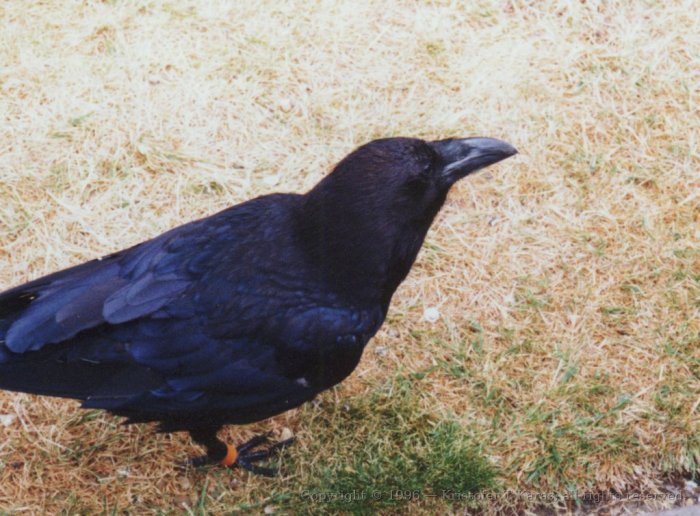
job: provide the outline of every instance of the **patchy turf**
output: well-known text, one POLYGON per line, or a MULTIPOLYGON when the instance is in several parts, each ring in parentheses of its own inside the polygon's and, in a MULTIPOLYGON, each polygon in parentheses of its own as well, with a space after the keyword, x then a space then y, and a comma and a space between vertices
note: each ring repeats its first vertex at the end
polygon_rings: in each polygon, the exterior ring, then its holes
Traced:
POLYGON ((235 443, 263 430, 297 434, 298 443, 281 457, 282 478, 252 478, 240 471, 177 470, 172 463, 196 452, 185 436, 153 436, 151 427, 125 427, 103 413, 79 411, 75 402, 1 394, 0 509, 10 512, 218 512, 237 510, 435 512, 476 506, 492 511, 541 507, 564 509, 586 504, 583 494, 634 489, 652 494, 667 472, 697 472, 700 455, 700 181, 697 129, 700 74, 700 4, 691 0, 662 3, 579 1, 393 2, 254 3, 117 1, 72 3, 9 0, 0 4, 0 284, 3 288, 143 240, 173 226, 265 192, 306 190, 353 147, 375 137, 401 134, 428 137, 485 135, 503 138, 520 148, 519 156, 462 183, 452 193, 406 283, 398 291, 387 322, 351 379, 314 404, 251 427, 226 429, 235 443), (349 500, 351 493, 373 489, 420 497, 349 500), (470 496, 483 487, 493 498, 470 496), (431 496, 446 489, 463 496, 431 496), (336 493, 321 503, 319 493, 336 493))

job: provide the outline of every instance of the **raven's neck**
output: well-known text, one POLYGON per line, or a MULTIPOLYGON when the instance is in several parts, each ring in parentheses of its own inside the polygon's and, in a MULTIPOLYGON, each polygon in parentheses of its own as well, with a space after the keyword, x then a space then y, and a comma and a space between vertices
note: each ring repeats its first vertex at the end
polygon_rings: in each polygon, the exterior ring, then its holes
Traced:
POLYGON ((381 303, 385 313, 396 289, 410 271, 438 208, 425 220, 411 222, 388 220, 386 209, 373 209, 361 200, 354 202, 346 197, 341 199, 313 190, 303 197, 297 220, 298 236, 313 269, 318 273, 320 281, 349 302, 354 304, 381 303))

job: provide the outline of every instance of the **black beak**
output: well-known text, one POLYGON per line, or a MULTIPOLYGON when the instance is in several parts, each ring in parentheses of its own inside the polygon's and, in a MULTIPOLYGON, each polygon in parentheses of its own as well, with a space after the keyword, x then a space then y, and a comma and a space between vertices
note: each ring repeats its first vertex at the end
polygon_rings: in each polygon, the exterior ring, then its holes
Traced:
POLYGON ((441 169, 440 173, 442 181, 448 186, 460 179, 474 172, 514 155, 519 151, 507 143, 498 139, 481 137, 473 137, 461 139, 447 139, 429 143, 441 158, 441 169))

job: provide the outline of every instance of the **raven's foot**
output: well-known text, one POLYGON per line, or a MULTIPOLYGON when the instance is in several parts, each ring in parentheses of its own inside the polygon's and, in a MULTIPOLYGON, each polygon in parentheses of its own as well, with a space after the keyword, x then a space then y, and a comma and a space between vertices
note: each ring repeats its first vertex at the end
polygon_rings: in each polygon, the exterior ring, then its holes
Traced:
MULTIPOLYGON (((238 465, 253 473, 270 477, 277 475, 278 471, 277 468, 262 467, 252 464, 276 455, 280 451, 286 448, 294 442, 294 437, 275 443, 263 450, 254 451, 258 446, 269 441, 270 433, 267 433, 254 437, 234 450, 236 453, 233 462, 225 465, 238 465)), ((224 459, 228 459, 229 455, 224 459)))
POLYGON ((293 443, 294 437, 273 444, 262 450, 256 450, 260 445, 268 442, 271 433, 267 433, 255 437, 237 447, 224 443, 213 436, 207 436, 206 440, 201 438, 200 434, 192 434, 197 441, 207 446, 207 454, 186 460, 181 466, 186 467, 198 467, 210 465, 220 465, 232 467, 237 465, 253 473, 270 477, 275 476, 278 472, 276 468, 256 466, 253 463, 270 458, 293 443))

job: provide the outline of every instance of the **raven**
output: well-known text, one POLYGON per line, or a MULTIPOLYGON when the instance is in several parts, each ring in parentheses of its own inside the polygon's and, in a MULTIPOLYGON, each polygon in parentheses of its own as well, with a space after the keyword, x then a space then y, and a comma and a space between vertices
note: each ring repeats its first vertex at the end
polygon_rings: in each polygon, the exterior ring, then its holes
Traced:
POLYGON ((383 324, 393 294, 411 268, 433 220, 455 181, 518 152, 510 145, 494 138, 469 138, 428 141, 411 138, 388 138, 371 141, 352 152, 306 194, 271 194, 252 199, 205 218, 175 228, 138 245, 31 281, 0 294, 0 389, 78 399, 84 408, 99 408, 127 418, 127 423, 158 422, 160 432, 188 431, 195 442, 205 446, 207 454, 190 461, 194 464, 238 464, 256 473, 271 474, 273 470, 252 465, 288 444, 286 440, 263 451, 254 451, 267 437, 258 437, 236 448, 216 438, 223 425, 256 422, 296 407, 343 380, 356 368, 365 346, 383 324))

